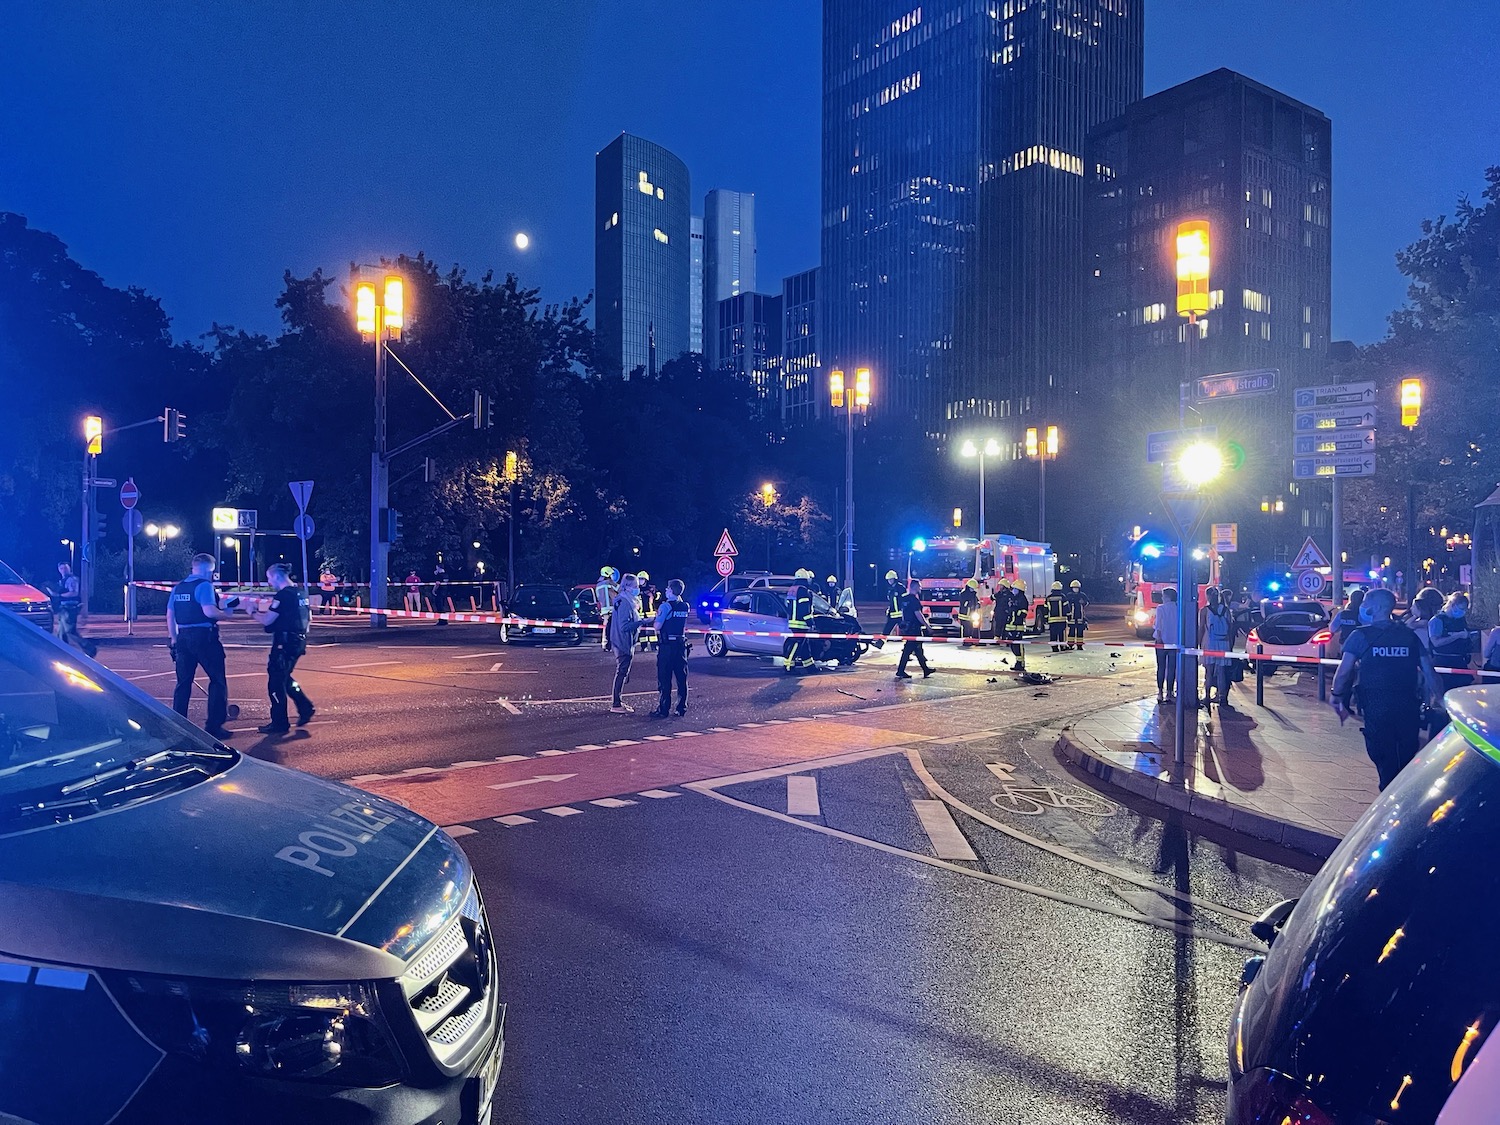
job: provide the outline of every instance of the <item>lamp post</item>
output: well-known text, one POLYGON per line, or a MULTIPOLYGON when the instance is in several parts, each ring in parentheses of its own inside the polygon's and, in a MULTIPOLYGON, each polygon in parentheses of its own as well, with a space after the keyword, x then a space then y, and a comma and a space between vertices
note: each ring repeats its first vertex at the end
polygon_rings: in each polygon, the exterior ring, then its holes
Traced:
POLYGON ((151 522, 146 524, 143 530, 147 535, 155 538, 158 544, 158 550, 164 550, 166 542, 170 539, 174 539, 180 535, 180 529, 175 525, 167 523, 161 524, 151 522))
POLYGON ((223 546, 233 548, 236 556, 236 583, 243 586, 243 580, 241 562, 241 548, 240 541, 235 537, 230 536, 223 539, 223 546))
POLYGON ((1188 527, 1178 526, 1178 556, 1177 595, 1179 619, 1179 644, 1175 688, 1174 757, 1177 764, 1185 762, 1185 736, 1184 729, 1186 690, 1190 677, 1196 694, 1196 664, 1190 672, 1184 650, 1192 645, 1191 631, 1197 604, 1196 583, 1190 583, 1189 539, 1202 520, 1201 494, 1204 487, 1217 478, 1223 470, 1223 454, 1216 444, 1200 440, 1184 448, 1178 461, 1178 477, 1199 499, 1196 518, 1188 527))
POLYGON ((771 559, 774 530, 770 512, 776 501, 778 495, 772 482, 764 482, 760 490, 760 496, 764 506, 767 518, 766 565, 767 572, 771 569, 771 559))
POLYGON ((831 371, 829 381, 831 405, 836 410, 843 409, 846 417, 845 495, 845 553, 844 580, 847 587, 853 588, 855 583, 854 559, 853 439, 856 413, 863 414, 867 411, 871 398, 871 374, 868 368, 856 368, 853 388, 846 388, 845 373, 838 369, 831 371))
POLYGON ((979 521, 978 538, 982 540, 986 537, 985 496, 985 457, 999 455, 1000 449, 998 443, 992 438, 986 438, 981 445, 972 440, 965 440, 960 451, 962 456, 966 458, 977 457, 979 462, 979 521))
POLYGON ((75 550, 76 546, 75 542, 70 539, 62 538, 59 543, 69 550, 69 560, 70 568, 76 569, 75 550))
POLYGON ((373 341, 375 349, 375 385, 374 446, 371 475, 370 587, 371 625, 378 628, 386 626, 387 574, 390 531, 389 524, 389 460, 387 452, 387 421, 386 408, 387 386, 386 363, 388 340, 399 340, 405 321, 404 281, 400 276, 370 267, 356 267, 353 273, 356 327, 367 342, 373 341))
POLYGON ((1046 542, 1045 521, 1045 466, 1048 460, 1056 459, 1060 449, 1060 437, 1059 428, 1054 425, 1047 425, 1043 434, 1041 427, 1028 427, 1025 436, 1025 448, 1027 457, 1039 460, 1039 521, 1038 542, 1046 542))
POLYGON ((514 560, 515 487, 519 476, 519 459, 517 451, 511 450, 506 452, 504 469, 508 490, 507 544, 508 548, 507 571, 507 599, 514 595, 515 583, 514 560))
MULTIPOLYGON (((1414 480, 1408 485, 1407 524, 1407 551, 1405 593, 1408 604, 1414 596, 1419 582, 1416 567, 1416 516, 1417 486, 1414 480)), ((1418 426, 1423 396, 1423 387, 1420 379, 1412 377, 1401 380, 1400 389, 1401 424, 1412 432, 1418 426)))
MULTIPOLYGON (((1175 242, 1176 256, 1176 306, 1178 315, 1187 321, 1183 358, 1184 388, 1195 376, 1194 356, 1200 333, 1198 318, 1206 315, 1210 308, 1209 287, 1211 256, 1211 225, 1205 220, 1191 220, 1179 223, 1175 242)), ((1185 425, 1185 412, 1188 396, 1184 391, 1179 400, 1179 427, 1185 425)))

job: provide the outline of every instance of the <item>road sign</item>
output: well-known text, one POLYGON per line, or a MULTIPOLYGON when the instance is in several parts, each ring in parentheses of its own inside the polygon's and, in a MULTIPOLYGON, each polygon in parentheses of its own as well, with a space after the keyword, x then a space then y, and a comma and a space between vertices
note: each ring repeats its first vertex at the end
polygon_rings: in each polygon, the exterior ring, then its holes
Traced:
POLYGON ((1296 583, 1299 592, 1310 597, 1315 597, 1322 593, 1327 583, 1325 576, 1317 570, 1311 569, 1303 569, 1297 574, 1296 583))
POLYGON ((1170 460, 1176 452, 1196 440, 1211 439, 1217 437, 1217 427, 1207 426, 1194 429, 1156 432, 1147 434, 1147 463, 1157 463, 1170 460))
POLYGON ((1375 457, 1373 453, 1314 457, 1298 457, 1293 459, 1294 479, 1311 479, 1373 476, 1375 471, 1375 457))
POLYGON ((122 507, 128 510, 133 510, 137 505, 140 495, 139 491, 132 478, 127 478, 125 482, 120 486, 119 497, 122 507))
POLYGON ((1232 553, 1237 553, 1237 523, 1217 523, 1212 525, 1212 538, 1214 550, 1219 554, 1232 553))
POLYGON ((1326 407, 1294 411, 1294 431, 1299 434, 1332 430, 1368 428, 1373 427, 1376 421, 1374 407, 1351 406, 1347 407, 1326 407))
POLYGON ((122 513, 122 524, 125 534, 130 537, 140 534, 144 524, 144 518, 141 512, 131 507, 122 513))
POLYGON ((1299 456, 1330 456, 1340 454, 1373 453, 1375 446, 1375 429, 1358 428, 1354 429, 1337 429, 1293 435, 1293 453, 1299 456))
POLYGON ((1217 374, 1197 379, 1193 385, 1195 395, 1198 401, 1272 393, 1276 390, 1279 382, 1279 371, 1275 369, 1258 369, 1217 374))
POLYGON ((725 528, 722 533, 714 552, 714 556, 737 556, 738 552, 727 528, 725 528))
POLYGON ((315 533, 315 524, 313 518, 304 513, 297 516, 293 523, 294 534, 305 543, 315 533))
POLYGON ((1294 407, 1299 410, 1327 406, 1373 406, 1376 398, 1376 391, 1374 382, 1358 382, 1360 383, 1318 385, 1294 389, 1294 407))
POLYGON ((1292 569, 1324 568, 1330 566, 1327 558, 1310 535, 1306 540, 1291 564, 1292 569))
POLYGON ((721 555, 716 560, 715 568, 719 575, 726 578, 733 574, 735 569, 734 557, 727 555, 721 555))
POLYGON ((1195 491, 1169 493, 1164 490, 1162 496, 1167 513, 1172 523, 1180 544, 1188 544, 1194 539, 1207 509, 1207 500, 1203 495, 1195 491))
POLYGON ((305 512, 314 484, 312 480, 289 482, 289 488, 300 511, 305 512))

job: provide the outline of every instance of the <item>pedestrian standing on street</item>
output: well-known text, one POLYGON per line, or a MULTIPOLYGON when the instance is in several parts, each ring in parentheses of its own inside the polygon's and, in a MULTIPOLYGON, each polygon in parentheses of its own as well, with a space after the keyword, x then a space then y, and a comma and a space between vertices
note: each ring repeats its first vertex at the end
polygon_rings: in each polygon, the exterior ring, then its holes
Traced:
POLYGON ((305 727, 315 714, 315 708, 294 677, 296 662, 306 653, 306 641, 309 624, 309 607, 303 591, 291 581, 287 564, 276 563, 267 568, 267 580, 274 593, 265 609, 252 612, 251 616, 272 637, 267 667, 270 722, 258 728, 262 734, 283 734, 289 732, 288 700, 294 701, 298 715, 296 726, 305 727))
POLYGON ((637 607, 637 578, 627 573, 621 581, 610 612, 605 619, 607 623, 606 634, 608 644, 616 659, 616 670, 613 682, 611 713, 633 713, 634 709, 623 702, 622 691, 628 680, 641 620, 637 607))
POLYGON ((57 568, 59 577, 55 587, 55 596, 53 606, 53 620, 54 634, 65 643, 72 643, 92 658, 97 652, 97 646, 81 636, 77 629, 77 619, 81 609, 81 594, 79 580, 68 563, 59 563, 57 568))
POLYGON ((651 717, 665 720, 671 712, 672 687, 674 680, 677 687, 676 716, 685 716, 687 699, 686 631, 689 614, 688 602, 683 597, 685 586, 682 580, 673 578, 668 583, 662 603, 654 618, 654 625, 658 640, 657 661, 658 704, 651 717))
POLYGON ((884 648, 885 637, 899 633, 902 613, 901 607, 905 592, 896 571, 892 569, 885 573, 886 587, 884 595, 886 619, 880 634, 874 643, 877 648, 884 648))
POLYGON ((218 634, 218 621, 229 615, 219 603, 213 582, 214 556, 200 553, 193 557, 190 576, 174 586, 168 598, 167 617, 169 648, 175 667, 176 679, 172 704, 174 711, 186 718, 197 669, 201 666, 208 680, 206 731, 220 740, 233 736, 224 726, 228 713, 228 700, 224 650, 218 634))
POLYGON ((1208 587, 1206 594, 1206 605, 1200 610, 1198 631, 1205 654, 1202 659, 1205 672, 1204 694, 1201 706, 1206 710, 1214 703, 1224 706, 1233 659, 1223 655, 1207 655, 1207 653, 1226 653, 1232 649, 1234 634, 1233 616, 1218 587, 1208 587))
POLYGON ((1003 606, 1005 614, 1005 633, 1010 642, 1010 649, 1015 661, 1014 667, 1017 672, 1026 672, 1024 643, 1027 618, 1030 607, 1030 600, 1020 579, 1009 581, 1002 580, 1003 603, 997 599, 997 614, 1003 606))
POLYGON ((1070 584, 1067 596, 1067 617, 1069 647, 1080 650, 1084 647, 1083 637, 1088 624, 1086 610, 1090 602, 1082 589, 1080 581, 1075 579, 1070 584))
POLYGON ((414 569, 409 572, 404 581, 405 589, 405 606, 408 611, 417 612, 422 611, 421 596, 421 579, 414 569))
POLYGON ((901 632, 906 638, 895 675, 898 680, 912 680, 911 675, 905 671, 908 661, 914 657, 922 671, 924 679, 932 674, 936 669, 928 665, 925 656, 924 642, 920 639, 929 633, 930 625, 923 608, 920 597, 920 581, 913 579, 908 583, 907 590, 901 601, 901 632))
POLYGON ((1051 585, 1048 595, 1038 610, 1038 616, 1045 614, 1045 620, 1048 630, 1052 653, 1064 651, 1069 647, 1065 641, 1068 619, 1068 601, 1060 581, 1054 581, 1051 585))
POLYGON ((611 649, 610 626, 615 600, 618 594, 619 572, 610 566, 601 567, 600 577, 595 586, 595 597, 601 616, 601 647, 607 650, 611 649))
POLYGON ((333 615, 337 588, 337 578, 330 565, 325 563, 319 578, 320 602, 321 614, 326 615, 333 615))
POLYGON ((1157 607, 1153 629, 1153 641, 1156 645, 1156 678, 1158 703, 1175 702, 1178 659, 1178 647, 1180 643, 1180 622, 1177 592, 1174 588, 1164 588, 1162 603, 1157 607))
POLYGON ((1432 661, 1410 628, 1391 619, 1396 597, 1387 589, 1372 590, 1362 604, 1370 623, 1354 631, 1347 643, 1331 688, 1332 704, 1343 723, 1351 713, 1349 705, 1357 674, 1367 753, 1377 769, 1380 787, 1383 791, 1419 750, 1419 723, 1424 689, 1431 707, 1439 709, 1442 687, 1432 661))
POLYGON ((1432 660, 1442 678, 1444 690, 1471 685, 1478 681, 1466 671, 1471 667, 1472 654, 1479 649, 1480 630, 1473 628, 1467 619, 1469 604, 1468 595, 1456 591, 1448 598, 1443 610, 1434 617, 1428 626, 1432 660))
MULTIPOLYGON (((433 570, 434 580, 434 609, 439 612, 452 612, 452 606, 449 600, 449 591, 446 584, 447 574, 439 555, 438 560, 433 570)), ((434 623, 441 626, 446 626, 448 621, 440 618, 434 623)))

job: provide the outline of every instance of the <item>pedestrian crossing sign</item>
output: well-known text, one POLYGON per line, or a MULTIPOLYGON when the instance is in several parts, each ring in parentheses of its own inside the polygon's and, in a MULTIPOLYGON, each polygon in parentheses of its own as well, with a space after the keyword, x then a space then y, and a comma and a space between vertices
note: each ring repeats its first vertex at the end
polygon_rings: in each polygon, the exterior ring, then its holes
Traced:
POLYGON ((1291 565, 1291 569, 1314 569, 1329 567, 1328 560, 1310 535, 1305 541, 1291 565))
POLYGON ((716 557, 731 556, 737 556, 738 552, 727 528, 722 531, 718 544, 713 553, 716 557))

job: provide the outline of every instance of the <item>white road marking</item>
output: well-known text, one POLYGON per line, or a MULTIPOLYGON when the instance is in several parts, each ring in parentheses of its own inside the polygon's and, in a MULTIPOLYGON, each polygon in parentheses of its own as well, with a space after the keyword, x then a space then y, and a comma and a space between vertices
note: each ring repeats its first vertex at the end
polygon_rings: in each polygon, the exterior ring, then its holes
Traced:
POLYGON ((486 787, 492 790, 503 790, 541 783, 558 782, 570 779, 577 775, 572 773, 556 775, 538 775, 534 777, 510 782, 493 784, 486 787))
POLYGON ((656 799, 662 799, 671 798, 682 795, 682 793, 657 789, 644 791, 639 794, 641 796, 656 799))
POLYGON ((525 760, 528 760, 529 755, 515 754, 497 757, 492 761, 496 763, 506 763, 525 760))
POLYGON ((462 825, 454 825, 452 826, 444 826, 442 830, 452 837, 456 838, 474 834, 477 834, 475 829, 462 825))
POLYGON ((977 861, 978 858, 942 801, 914 799, 912 803, 920 822, 932 845, 934 853, 938 858, 950 860, 977 861))
POLYGON ((516 827, 535 823, 534 819, 516 814, 502 816, 504 817, 492 818, 495 822, 501 824, 507 827, 516 827))
POLYGON ((761 727, 763 724, 759 722, 746 722, 737 725, 742 729, 752 729, 761 727))
MULTIPOLYGON (((328 670, 348 670, 371 667, 382 666, 397 665, 404 662, 392 660, 389 661, 364 662, 339 666, 333 666, 328 670)), ((319 670, 315 668, 310 670, 319 670)))
POLYGON ((520 709, 508 700, 504 698, 498 698, 489 702, 500 705, 511 714, 516 715, 521 714, 520 709))
POLYGON ((131 677, 130 682, 137 682, 153 678, 175 675, 175 669, 166 671, 153 673, 145 675, 131 677))
MULTIPOLYGON (((591 697, 577 697, 558 699, 534 699, 525 701, 531 706, 549 704, 562 704, 612 702, 611 697, 606 695, 591 697)), ((622 693, 622 698, 637 696, 657 696, 658 692, 654 690, 644 690, 646 691, 626 692, 622 693)))
POLYGON ((385 778, 386 774, 376 773, 359 775, 344 779, 351 784, 360 784, 368 781, 381 780, 385 778))
POLYGON ((550 749, 538 752, 537 757, 549 756, 555 756, 566 755, 569 751, 558 749, 550 749))
POLYGON ((575 749, 579 751, 590 751, 604 749, 604 745, 588 744, 577 745, 575 749))
POLYGON ((582 810, 576 809, 566 805, 542 809, 541 811, 556 817, 564 817, 581 814, 582 810))
POLYGON ((712 727, 708 729, 710 733, 732 733, 732 728, 712 727))
POLYGON ((470 760, 452 763, 448 768, 453 769, 468 769, 493 764, 489 761, 483 761, 470 760))
POLYGON ((738 774, 731 775, 687 784, 686 788, 713 789, 781 777, 813 769, 820 769, 854 763, 871 758, 905 752, 906 746, 854 751, 831 757, 799 762, 738 774))
POLYGON ((702 732, 694 731, 680 731, 674 733, 673 737, 678 738, 701 736, 702 732))
POLYGON ((399 772, 403 775, 408 776, 427 774, 440 772, 437 768, 428 766, 420 766, 403 769, 399 772))
POLYGON ((111 667, 108 669, 115 674, 146 672, 145 668, 111 667))
POLYGON ((522 675, 539 674, 539 670, 504 670, 494 668, 482 670, 458 670, 452 674, 465 675, 484 675, 499 674, 522 675))
POLYGON ((792 815, 801 816, 821 816, 816 776, 807 775, 790 775, 786 777, 787 789, 787 812, 792 815))
POLYGON ((625 739, 612 741, 608 746, 615 747, 633 745, 638 745, 640 744, 639 740, 625 739))
POLYGON ((667 741, 671 740, 671 736, 661 735, 650 735, 645 737, 644 741, 648 742, 667 741))
POLYGON ((620 808, 630 806, 636 804, 637 802, 630 800, 615 798, 604 798, 589 801, 589 803, 596 806, 607 808, 620 808))
POLYGON ((509 653, 503 651, 499 651, 472 653, 468 653, 450 656, 449 658, 455 660, 475 659, 495 656, 506 655, 509 653))
POLYGON ((769 719, 764 721, 764 725, 787 725, 790 720, 776 719, 769 719))

